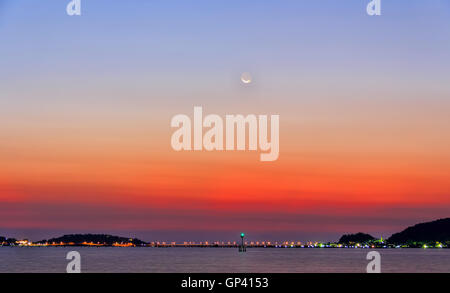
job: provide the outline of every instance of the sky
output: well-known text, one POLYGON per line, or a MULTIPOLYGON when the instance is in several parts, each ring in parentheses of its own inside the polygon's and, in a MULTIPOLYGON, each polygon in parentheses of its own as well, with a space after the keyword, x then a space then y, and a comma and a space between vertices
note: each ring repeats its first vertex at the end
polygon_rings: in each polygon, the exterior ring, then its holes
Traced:
POLYGON ((366 232, 384 238, 413 224, 450 216, 450 2, 443 0, 382 1, 382 16, 366 15, 367 0, 225 1, 126 1, 82 0, 82 16, 67 16, 66 11, 67 0, 0 0, 0 235, 37 240, 58 236, 63 233, 109 233, 122 236, 135 236, 147 241, 209 241, 238 239, 241 231, 251 240, 335 241, 344 233, 366 232), (175 152, 171 147, 171 118, 179 113, 193 116, 194 106, 202 106, 205 114, 280 115, 280 156, 276 162, 261 162, 256 152, 175 152), (243 72, 250 72, 254 82, 245 86, 239 79, 243 72))

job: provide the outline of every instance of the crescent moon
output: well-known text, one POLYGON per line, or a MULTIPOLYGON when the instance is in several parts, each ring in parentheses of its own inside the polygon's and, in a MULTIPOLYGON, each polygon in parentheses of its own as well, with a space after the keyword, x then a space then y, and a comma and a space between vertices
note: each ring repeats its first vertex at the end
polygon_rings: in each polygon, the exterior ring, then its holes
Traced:
POLYGON ((244 84, 248 84, 252 82, 252 78, 250 74, 251 73, 245 72, 241 75, 241 80, 244 84))

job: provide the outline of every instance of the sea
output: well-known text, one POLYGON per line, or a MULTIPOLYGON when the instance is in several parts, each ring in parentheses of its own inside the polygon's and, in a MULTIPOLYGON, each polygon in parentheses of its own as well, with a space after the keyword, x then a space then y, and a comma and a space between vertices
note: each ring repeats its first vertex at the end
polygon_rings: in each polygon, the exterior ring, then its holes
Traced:
MULTIPOLYGON (((65 259, 69 251, 79 251, 81 258, 81 272, 92 273, 243 273, 364 273, 370 261, 365 257, 373 249, 349 248, 248 248, 246 252, 238 252, 238 248, 187 248, 115 247, 0 247, 0 273, 66 273, 66 268, 70 260, 65 259)), ((377 249, 381 256, 381 273, 450 273, 450 249, 424 249, 401 248, 397 249, 377 249)))

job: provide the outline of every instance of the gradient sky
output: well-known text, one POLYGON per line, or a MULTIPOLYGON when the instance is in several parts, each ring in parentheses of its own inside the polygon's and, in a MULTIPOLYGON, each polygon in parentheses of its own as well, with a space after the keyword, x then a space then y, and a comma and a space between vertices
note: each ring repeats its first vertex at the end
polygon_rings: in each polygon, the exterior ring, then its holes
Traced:
POLYGON ((76 232, 105 232, 148 240, 190 241, 234 240, 242 230, 253 240, 337 240, 342 233, 366 232, 385 237, 414 223, 450 216, 450 2, 445 0, 383 1, 382 17, 369 17, 364 10, 369 0, 275 1, 125 1, 83 0, 82 17, 68 17, 64 11, 68 0, 0 0, 0 235, 38 239, 76 232), (174 152, 170 145, 170 118, 181 113, 193 116, 193 106, 203 106, 204 114, 280 114, 280 156, 277 162, 260 162, 256 152, 174 152), (253 74, 254 82, 246 87, 238 79, 245 70, 253 74))

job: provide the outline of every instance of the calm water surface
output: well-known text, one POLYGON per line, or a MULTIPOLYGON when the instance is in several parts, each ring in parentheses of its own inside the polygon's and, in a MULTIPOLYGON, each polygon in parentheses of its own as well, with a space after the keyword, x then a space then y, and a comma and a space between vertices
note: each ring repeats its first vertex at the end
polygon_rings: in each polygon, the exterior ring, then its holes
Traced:
MULTIPOLYGON (((206 272, 242 273, 325 272, 365 272, 367 264, 366 256, 369 250, 361 249, 303 249, 299 248, 273 249, 253 248, 244 253, 238 253, 237 249, 231 248, 120 248, 109 247, 95 248, 90 247, 54 248, 24 247, 0 247, 0 272, 65 272, 68 261, 65 259, 67 252, 74 250, 80 252, 82 272, 181 272, 185 273, 206 272)), ((380 249, 382 272, 450 272, 450 249, 380 249)))

